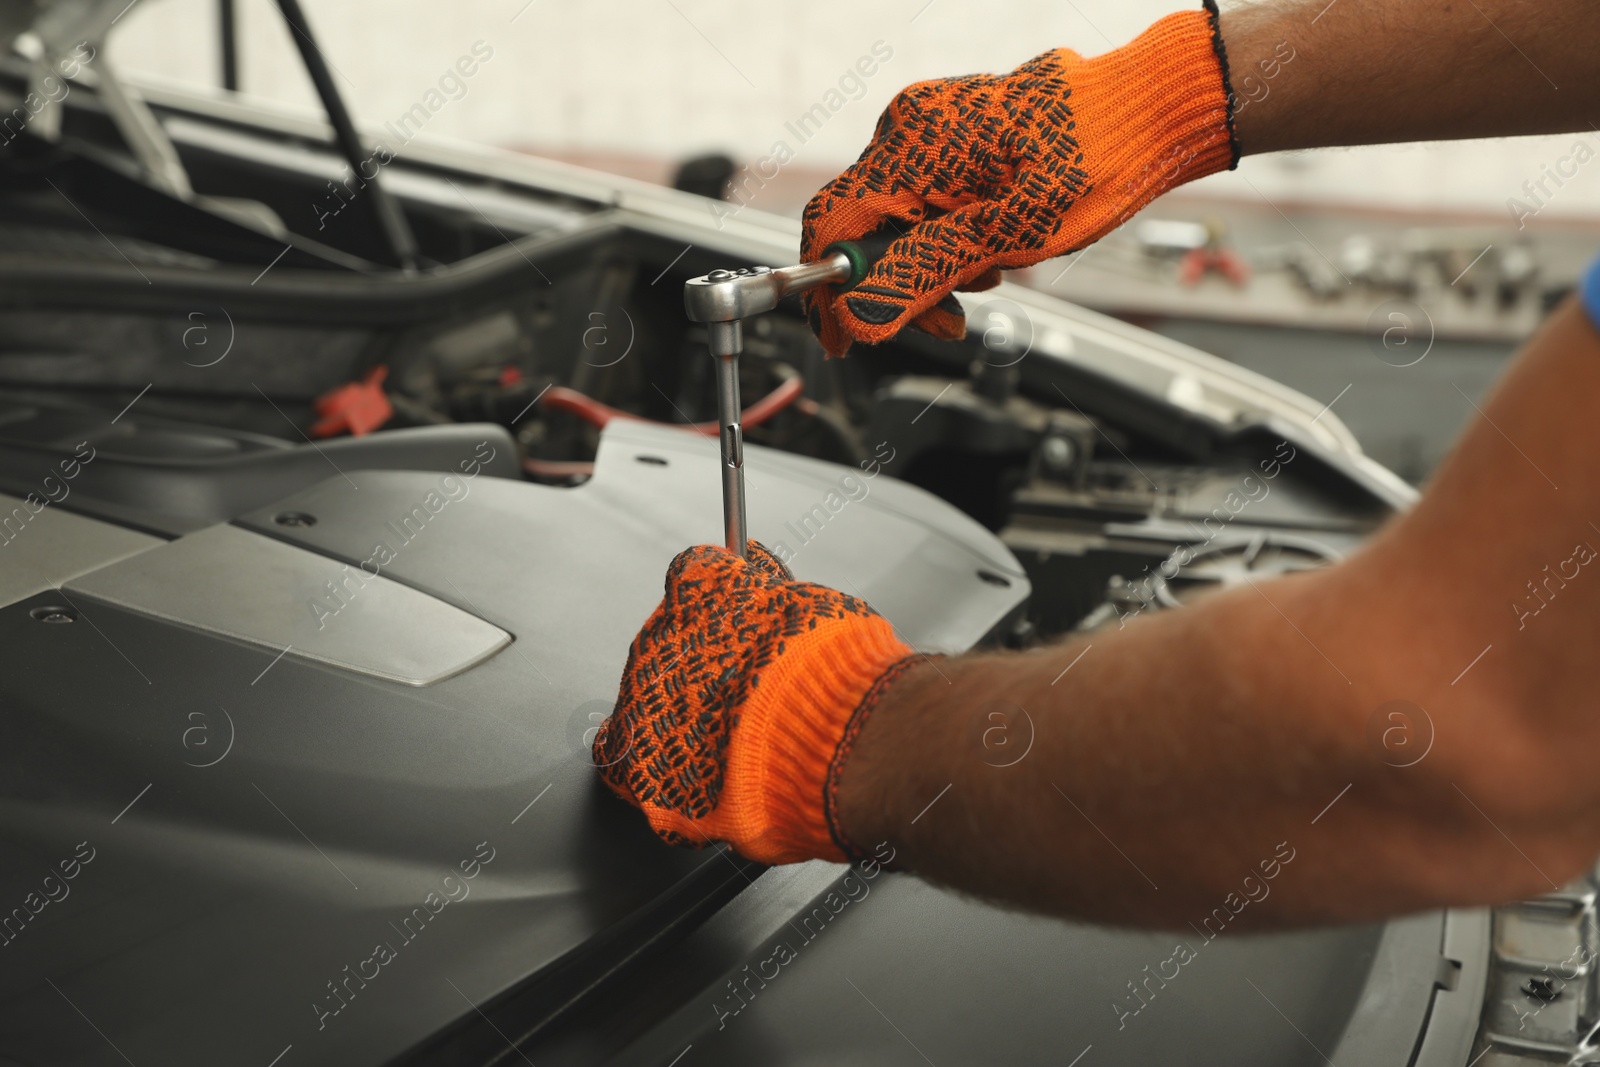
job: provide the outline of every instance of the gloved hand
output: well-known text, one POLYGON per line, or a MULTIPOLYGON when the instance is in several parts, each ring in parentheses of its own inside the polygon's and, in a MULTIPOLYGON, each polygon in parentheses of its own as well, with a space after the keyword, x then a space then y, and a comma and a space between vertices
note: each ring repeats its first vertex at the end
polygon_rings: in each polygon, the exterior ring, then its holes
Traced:
POLYGON ((966 323, 952 290, 985 290, 998 282, 998 270, 1023 267, 1085 247, 1114 229, 1158 195, 1182 183, 1234 166, 1238 156, 1214 0, 1205 0, 1207 10, 1167 15, 1126 46, 1089 60, 1066 48, 1044 53, 1005 76, 978 75, 916 83, 898 94, 880 118, 874 138, 857 162, 812 198, 803 215, 802 261, 814 261, 831 242, 863 237, 889 225, 902 234, 861 282, 847 294, 829 286, 806 293, 807 316, 829 356, 843 355, 853 340, 872 343, 888 340, 908 323, 944 339, 962 337, 966 323))
POLYGON ((853 739, 881 693, 915 657, 886 621, 858 599, 819 585, 796 581, 784 565, 754 540, 745 561, 718 546, 697 546, 677 555, 667 571, 664 598, 633 641, 615 709, 594 739, 594 761, 610 788, 642 809, 658 835, 670 843, 697 846, 725 840, 750 859, 773 864, 820 858, 841 861, 859 855, 835 825, 834 807, 838 776, 853 739))

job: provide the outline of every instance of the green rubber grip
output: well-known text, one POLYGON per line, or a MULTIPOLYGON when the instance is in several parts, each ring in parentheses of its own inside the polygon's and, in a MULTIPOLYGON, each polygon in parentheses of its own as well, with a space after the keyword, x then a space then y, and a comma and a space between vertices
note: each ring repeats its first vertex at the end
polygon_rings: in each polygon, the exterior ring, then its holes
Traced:
POLYGON ((857 239, 834 242, 824 249, 824 257, 842 253, 849 258, 852 268, 849 280, 840 288, 847 290, 856 286, 863 280, 871 268, 886 252, 889 246, 899 235, 892 231, 881 231, 857 239))

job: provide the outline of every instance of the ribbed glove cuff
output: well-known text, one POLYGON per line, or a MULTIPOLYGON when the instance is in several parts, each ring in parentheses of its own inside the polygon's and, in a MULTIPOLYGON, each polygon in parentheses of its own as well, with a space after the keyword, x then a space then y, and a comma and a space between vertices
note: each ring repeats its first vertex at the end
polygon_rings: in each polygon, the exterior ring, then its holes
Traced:
POLYGON ((720 834, 747 857, 773 865, 817 858, 843 862, 859 853, 837 827, 833 799, 840 771, 856 734, 890 682, 916 657, 910 648, 896 638, 888 621, 880 617, 829 620, 786 642, 788 647, 761 675, 759 687, 743 705, 730 749, 725 790, 716 817, 720 834))
POLYGON ((1083 62, 1071 76, 1074 94, 1096 102, 1096 107, 1077 112, 1080 143, 1096 155, 1084 162, 1097 184, 1140 206, 1172 187, 1235 166, 1239 155, 1232 120, 1226 61, 1214 4, 1208 0, 1205 10, 1175 13, 1160 19, 1129 44, 1083 62))

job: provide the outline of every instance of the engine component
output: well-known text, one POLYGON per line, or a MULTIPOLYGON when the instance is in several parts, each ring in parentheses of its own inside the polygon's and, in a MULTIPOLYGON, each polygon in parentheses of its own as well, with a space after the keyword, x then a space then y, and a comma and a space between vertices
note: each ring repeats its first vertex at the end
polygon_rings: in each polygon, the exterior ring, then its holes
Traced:
POLYGON ((1180 544, 1154 568, 1147 566, 1135 581, 1116 573, 1107 578, 1105 600, 1078 623, 1077 630, 1091 631, 1114 622, 1122 623, 1147 610, 1178 607, 1208 592, 1330 564, 1343 557, 1341 553, 1325 543, 1303 535, 1256 529, 1241 540, 1202 544, 1197 550, 1180 544))
POLYGON ((1015 455, 1024 457, 1031 452, 1052 422, 1048 410, 1021 397, 987 392, 980 384, 935 377, 906 376, 893 379, 875 398, 868 439, 894 441, 897 453, 892 472, 903 475, 923 453, 936 449, 955 449, 983 456, 1015 455))
POLYGON ((1085 489, 1089 468, 1099 431, 1092 420, 1076 412, 1058 411, 1050 413, 1043 437, 1039 440, 1029 478, 1046 478, 1058 481, 1076 490, 1085 489))

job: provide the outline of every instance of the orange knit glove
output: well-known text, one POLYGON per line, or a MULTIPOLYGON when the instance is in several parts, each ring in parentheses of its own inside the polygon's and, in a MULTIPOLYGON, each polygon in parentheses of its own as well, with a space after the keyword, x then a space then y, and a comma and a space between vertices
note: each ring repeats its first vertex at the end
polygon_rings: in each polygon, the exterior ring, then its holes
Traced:
POLYGON ((785 566, 753 540, 746 561, 717 546, 697 546, 677 555, 667 571, 664 598, 632 643, 614 713, 602 724, 594 743, 594 761, 610 788, 643 810, 655 832, 669 843, 699 846, 726 840, 747 858, 771 864, 822 858, 839 861, 858 855, 834 823, 834 804, 838 775, 852 740, 882 691, 915 658, 886 621, 861 601, 826 587, 795 581, 785 566))
POLYGON ((1169 14, 1120 49, 1088 60, 1068 48, 1045 52, 1006 76, 980 75, 915 83, 897 95, 880 118, 873 140, 858 161, 811 199, 803 215, 802 261, 814 261, 832 242, 860 238, 887 227, 902 233, 864 279, 846 294, 827 286, 806 293, 807 316, 829 356, 844 355, 852 340, 875 343, 889 339, 908 323, 946 340, 964 336, 965 319, 951 291, 987 289, 998 282, 998 270, 1028 266, 1087 246, 1108 233, 1160 194, 1177 185, 1235 165, 1239 153, 1233 133, 1226 68, 1214 0, 1205 0, 1206 10, 1169 14))

